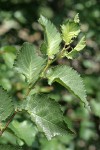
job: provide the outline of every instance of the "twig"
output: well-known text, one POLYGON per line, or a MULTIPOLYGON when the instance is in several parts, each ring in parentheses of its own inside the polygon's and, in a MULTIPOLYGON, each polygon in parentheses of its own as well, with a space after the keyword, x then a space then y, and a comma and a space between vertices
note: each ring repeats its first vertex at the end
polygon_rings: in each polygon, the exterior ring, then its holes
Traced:
MULTIPOLYGON (((69 45, 66 49, 65 45, 63 49, 62 50, 62 51, 59 52, 59 53, 54 60, 52 60, 48 58, 48 61, 46 66, 42 72, 39 78, 34 84, 29 86, 28 89, 28 90, 25 96, 26 98, 28 96, 33 87, 36 87, 34 86, 38 83, 37 82, 41 80, 41 77, 45 76, 45 73, 46 71, 52 63, 58 59, 59 59, 64 55, 62 54, 66 51, 64 50, 68 50, 70 47, 69 45)), ((16 110, 14 113, 10 118, 3 129, 0 131, 0 136, 2 136, 2 135, 9 125, 17 113, 16 110)))
POLYGON ((8 121, 3 129, 3 130, 0 131, 0 136, 2 136, 2 135, 9 125, 17 113, 18 112, 14 112, 13 114, 8 121))

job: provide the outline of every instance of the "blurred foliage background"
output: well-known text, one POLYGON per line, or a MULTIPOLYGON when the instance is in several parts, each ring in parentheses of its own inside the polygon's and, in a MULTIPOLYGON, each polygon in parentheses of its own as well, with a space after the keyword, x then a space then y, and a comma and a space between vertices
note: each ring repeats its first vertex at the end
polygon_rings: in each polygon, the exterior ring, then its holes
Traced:
POLYGON ((53 84, 50 88, 47 84, 47 81, 44 80, 36 86, 36 90, 40 92, 52 92, 52 96, 60 103, 64 112, 65 119, 76 133, 74 136, 70 135, 55 138, 48 142, 42 133, 38 132, 37 128, 32 124, 27 114, 18 114, 0 139, 0 144, 5 144, 18 145, 23 146, 25 150, 100 150, 100 48, 99 50, 100 44, 100 0, 83 0, 85 1, 77 0, 0 0, 0 85, 4 87, 13 97, 14 101, 22 99, 23 94, 25 91, 26 84, 25 84, 22 76, 20 76, 12 69, 14 60, 17 52, 22 43, 26 41, 34 43, 38 48, 43 40, 43 35, 41 26, 37 22, 40 15, 41 14, 52 20, 55 25, 57 25, 58 29, 60 28, 60 24, 68 17, 73 18, 77 12, 79 13, 81 25, 81 29, 86 36, 86 40, 87 46, 77 59, 75 59, 72 61, 65 59, 61 60, 55 63, 71 65, 74 68, 80 73, 83 78, 85 85, 87 93, 87 98, 90 104, 92 111, 88 114, 87 112, 74 96, 57 84, 53 84))

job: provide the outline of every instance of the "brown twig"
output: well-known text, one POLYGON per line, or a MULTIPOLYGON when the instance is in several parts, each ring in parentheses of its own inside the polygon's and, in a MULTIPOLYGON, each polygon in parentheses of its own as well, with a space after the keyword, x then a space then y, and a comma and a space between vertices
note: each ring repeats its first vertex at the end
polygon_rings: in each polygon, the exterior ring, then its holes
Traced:
POLYGON ((2 135, 9 125, 15 116, 17 112, 14 112, 13 114, 8 121, 3 129, 3 130, 0 131, 0 136, 2 136, 2 135))

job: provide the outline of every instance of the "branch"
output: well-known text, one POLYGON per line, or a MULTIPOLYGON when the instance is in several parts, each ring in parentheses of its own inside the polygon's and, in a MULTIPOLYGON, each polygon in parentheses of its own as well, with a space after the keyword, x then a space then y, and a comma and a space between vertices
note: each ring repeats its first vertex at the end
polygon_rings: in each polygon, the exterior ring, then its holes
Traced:
POLYGON ((18 112, 14 112, 13 114, 8 121, 3 129, 3 130, 0 131, 0 136, 2 136, 2 135, 9 125, 17 113, 18 112))

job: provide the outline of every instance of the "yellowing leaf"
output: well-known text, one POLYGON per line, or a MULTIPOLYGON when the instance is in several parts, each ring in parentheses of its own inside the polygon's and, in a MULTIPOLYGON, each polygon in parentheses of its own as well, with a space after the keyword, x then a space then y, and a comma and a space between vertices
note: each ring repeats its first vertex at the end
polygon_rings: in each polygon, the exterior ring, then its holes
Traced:
POLYGON ((86 45, 86 42, 85 37, 84 35, 74 49, 77 51, 79 51, 83 49, 86 45))
POLYGON ((79 24, 74 22, 75 21, 70 20, 69 19, 66 23, 61 26, 62 32, 62 37, 66 44, 67 45, 69 45, 73 40, 73 38, 76 38, 80 32, 80 29, 79 24))
POLYGON ((77 13, 74 18, 74 22, 77 23, 79 23, 80 22, 79 17, 79 13, 77 13))

